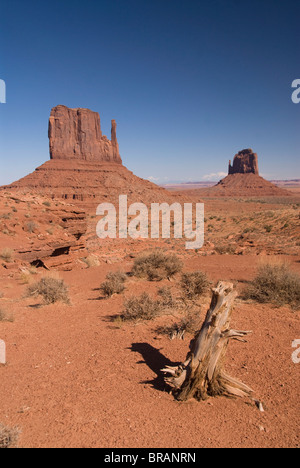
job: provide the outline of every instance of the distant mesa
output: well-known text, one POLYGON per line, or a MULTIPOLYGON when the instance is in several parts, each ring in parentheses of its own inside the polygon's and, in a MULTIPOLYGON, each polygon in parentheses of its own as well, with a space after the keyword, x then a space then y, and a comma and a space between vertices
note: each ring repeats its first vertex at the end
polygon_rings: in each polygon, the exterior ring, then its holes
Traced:
POLYGON ((52 108, 49 123, 49 133, 50 159, 61 159, 65 160, 74 159, 86 161, 105 162, 110 162, 122 164, 116 134, 116 121, 112 119, 111 126, 111 140, 102 134, 99 114, 88 109, 76 108, 78 109, 71 109, 62 105, 52 108))
POLYGON ((229 168, 228 175, 235 174, 246 174, 251 173, 259 175, 258 162, 258 158, 257 154, 252 151, 252 149, 244 149, 236 154, 233 161, 233 165, 229 160, 229 168))

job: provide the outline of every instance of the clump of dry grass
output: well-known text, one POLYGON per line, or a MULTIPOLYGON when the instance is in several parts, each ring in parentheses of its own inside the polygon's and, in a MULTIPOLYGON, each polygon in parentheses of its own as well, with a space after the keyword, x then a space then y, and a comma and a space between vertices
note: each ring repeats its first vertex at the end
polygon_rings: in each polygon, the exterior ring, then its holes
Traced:
POLYGON ((151 320, 158 316, 160 312, 161 308, 160 302, 151 298, 147 293, 144 293, 139 296, 130 298, 125 301, 123 313, 121 315, 122 320, 124 321, 139 322, 137 321, 151 320))
POLYGON ((251 299, 261 303, 273 303, 280 306, 288 304, 297 309, 300 307, 300 276, 296 273, 292 272, 287 264, 283 263, 267 263, 261 265, 258 270, 257 276, 249 284, 242 293, 242 297, 245 299, 251 299))
POLYGON ((82 259, 82 261, 86 264, 88 268, 96 267, 99 266, 100 263, 98 257, 94 255, 90 255, 87 257, 82 259))
POLYGON ((14 320, 14 319, 12 315, 7 313, 4 309, 0 307, 0 322, 13 322, 14 320))
POLYGON ((145 278, 151 281, 160 281, 167 278, 170 278, 182 270, 183 264, 181 260, 174 254, 166 254, 160 250, 155 250, 153 252, 141 255, 135 260, 132 272, 133 275, 140 278, 145 278))
POLYGON ((178 338, 183 340, 186 333, 195 334, 197 330, 201 327, 199 310, 190 310, 188 313, 177 322, 176 322, 171 325, 161 326, 156 329, 156 332, 162 335, 166 335, 172 340, 178 338))
POLYGON ((18 442, 19 435, 20 431, 16 428, 7 428, 9 427, 2 425, 4 424, 0 424, 0 449, 3 448, 15 448, 18 442))
POLYGON ((25 224, 25 228, 24 228, 26 232, 31 233, 37 232, 36 231, 38 227, 36 223, 32 221, 30 221, 25 224))
POLYGON ((27 297, 34 296, 41 296, 46 305, 53 304, 59 301, 70 304, 68 289, 66 285, 63 280, 49 277, 44 277, 39 281, 31 285, 27 289, 27 297))
POLYGON ((206 274, 201 271, 196 271, 194 272, 184 273, 181 278, 181 287, 184 294, 186 298, 192 300, 197 298, 203 295, 209 288, 211 284, 206 274))
POLYGON ((127 278, 126 274, 122 272, 118 271, 119 272, 110 272, 106 277, 106 281, 101 284, 100 289, 105 297, 110 297, 115 294, 119 294, 123 292, 125 288, 125 282, 127 278))
POLYGON ((187 310, 185 316, 183 316, 179 322, 176 322, 171 325, 167 326, 161 326, 156 329, 156 332, 163 335, 167 335, 171 340, 176 339, 174 338, 184 339, 185 333, 195 334, 197 330, 199 330, 201 326, 200 315, 200 308, 194 308, 187 310))
POLYGON ((163 309, 164 308, 174 308, 178 305, 176 300, 173 296, 172 291, 170 287, 163 287, 158 290, 159 301, 163 309))
POLYGON ((11 261, 13 256, 13 252, 12 249, 8 248, 4 248, 0 253, 0 258, 6 262, 8 262, 7 263, 11 261))
POLYGON ((232 245, 220 245, 215 247, 215 250, 218 254, 223 255, 227 254, 231 255, 235 254, 236 248, 232 245))

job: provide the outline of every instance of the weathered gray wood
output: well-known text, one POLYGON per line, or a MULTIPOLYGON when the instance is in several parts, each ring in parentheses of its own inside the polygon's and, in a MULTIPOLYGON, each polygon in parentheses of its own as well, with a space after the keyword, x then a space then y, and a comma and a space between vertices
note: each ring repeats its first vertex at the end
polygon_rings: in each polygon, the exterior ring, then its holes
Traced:
POLYGON ((244 337, 252 332, 248 331, 230 330, 230 324, 231 314, 237 293, 234 291, 233 284, 224 282, 219 282, 213 292, 211 304, 202 327, 190 344, 190 352, 188 353, 186 361, 177 367, 167 367, 161 370, 166 374, 171 374, 165 377, 165 382, 173 388, 173 392, 177 399, 183 401, 194 397, 199 400, 207 399, 209 396, 226 395, 226 396, 243 397, 250 396, 253 391, 246 385, 236 379, 229 376, 224 372, 223 368, 227 347, 230 340, 233 339, 245 342, 244 337))

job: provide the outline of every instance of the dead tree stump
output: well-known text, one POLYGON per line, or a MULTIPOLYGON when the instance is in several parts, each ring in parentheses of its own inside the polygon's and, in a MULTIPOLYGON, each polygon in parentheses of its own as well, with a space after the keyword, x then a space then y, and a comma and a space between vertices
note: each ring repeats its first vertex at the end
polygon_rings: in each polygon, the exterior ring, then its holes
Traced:
POLYGON ((165 382, 173 388, 173 393, 178 400, 183 401, 193 398, 200 400, 204 400, 211 396, 223 395, 230 397, 249 397, 253 391, 247 386, 234 378, 227 375, 223 369, 226 351, 230 339, 233 339, 245 342, 243 338, 251 332, 234 330, 230 329, 230 322, 234 301, 237 295, 231 283, 219 282, 213 292, 211 304, 202 327, 190 344, 190 352, 188 353, 186 361, 177 367, 167 367, 161 370, 165 373, 170 375, 165 377, 165 382))

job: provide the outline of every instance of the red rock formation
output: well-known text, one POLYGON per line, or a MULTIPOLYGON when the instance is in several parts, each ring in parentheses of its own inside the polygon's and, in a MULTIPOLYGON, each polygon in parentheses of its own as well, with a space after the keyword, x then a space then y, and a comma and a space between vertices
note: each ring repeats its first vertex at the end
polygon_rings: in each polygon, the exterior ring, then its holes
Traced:
POLYGON ((32 173, 17 181, 8 186, 1 187, 0 191, 11 190, 21 191, 23 193, 41 194, 52 199, 62 199, 66 201, 90 207, 92 205, 96 206, 105 201, 118 205, 119 195, 128 195, 128 200, 130 203, 137 202, 142 202, 146 204, 167 202, 168 203, 173 203, 179 199, 178 195, 173 194, 163 188, 158 186, 147 180, 142 179, 136 176, 124 166, 120 164, 102 163, 77 160, 50 160, 39 167, 32 173))
POLYGON ((77 204, 82 202, 88 207, 107 201, 117 204, 119 199, 119 195, 127 195, 130 202, 143 202, 147 204, 157 202, 168 202, 172 203, 177 200, 177 196, 150 182, 137 177, 123 165, 119 153, 119 148, 116 135, 116 122, 112 119, 111 136, 111 141, 101 134, 100 119, 99 114, 86 109, 70 109, 61 105, 52 109, 49 124, 50 160, 45 163, 30 174, 9 186, 1 187, 0 190, 15 190, 27 193, 41 194, 53 199, 63 199, 77 204))
MULTIPOLYGON (((88 226, 87 215, 83 209, 72 206, 60 201, 54 203, 44 196, 12 192, 0 191, 0 233, 5 229, 10 233, 10 242, 9 246, 14 252, 12 263, 4 267, 15 268, 30 263, 34 266, 48 268, 57 267, 64 270, 72 269, 77 260, 85 253, 86 234, 88 226), (18 222, 13 218, 9 219, 2 218, 1 214, 6 213, 8 205, 17 206, 18 222)), ((1 244, 6 241, 2 234, 1 244)))
POLYGON ((229 168, 228 175, 235 174, 244 174, 251 173, 259 175, 258 162, 258 157, 256 153, 253 153, 252 149, 244 149, 236 154, 233 161, 233 165, 231 165, 231 161, 229 161, 229 168))
POLYGON ((280 188, 256 174, 250 173, 237 173, 235 174, 231 174, 223 179, 215 186, 209 189, 208 190, 211 195, 220 196, 233 196, 250 197, 261 196, 259 197, 268 196, 288 196, 292 195, 286 190, 280 188))
POLYGON ((229 160, 229 172, 228 176, 219 181, 218 184, 210 188, 194 190, 193 194, 199 193, 199 196, 216 197, 222 196, 227 197, 233 197, 237 196, 241 197, 270 196, 290 196, 292 193, 278 187, 272 183, 259 176, 258 163, 258 155, 250 149, 244 149, 235 155, 232 166, 229 160))
POLYGON ((74 159, 88 161, 116 163, 122 164, 116 134, 116 122, 112 119, 111 138, 111 142, 106 136, 102 135, 99 114, 88 109, 71 109, 65 106, 60 105, 52 109, 49 121, 49 133, 50 159, 60 159, 67 160, 74 159))

